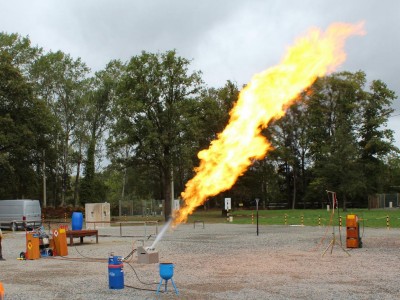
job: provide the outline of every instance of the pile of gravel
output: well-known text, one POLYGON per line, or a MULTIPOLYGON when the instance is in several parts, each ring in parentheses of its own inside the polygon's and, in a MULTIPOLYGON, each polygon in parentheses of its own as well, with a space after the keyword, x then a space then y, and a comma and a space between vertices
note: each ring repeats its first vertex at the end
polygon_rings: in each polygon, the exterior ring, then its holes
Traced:
MULTIPOLYGON (((173 263, 175 267, 174 279, 180 295, 175 295, 172 285, 168 282, 168 291, 159 295, 161 299, 179 298, 186 299, 400 299, 399 271, 400 263, 400 229, 366 229, 363 233, 363 248, 346 251, 340 245, 340 238, 336 227, 336 245, 327 248, 332 238, 332 228, 319 227, 261 226, 257 237, 255 225, 217 224, 195 224, 186 224, 167 232, 156 246, 161 262, 173 263)), ((100 228, 99 244, 95 244, 95 237, 85 237, 83 245, 69 246, 67 259, 60 257, 21 261, 16 259, 26 246, 24 232, 3 232, 3 256, 7 261, 0 261, 0 280, 3 284, 7 300, 16 299, 155 299, 159 278, 158 264, 137 264, 135 255, 130 264, 124 264, 125 284, 136 288, 127 287, 121 290, 109 290, 108 285, 108 267, 107 258, 110 252, 124 257, 139 245, 151 246, 155 235, 144 241, 140 225, 124 229, 124 235, 131 235, 136 237, 119 237, 119 228, 100 228)), ((345 230, 342 229, 342 240, 345 247, 345 230)), ((147 234, 154 230, 147 228, 147 234)))

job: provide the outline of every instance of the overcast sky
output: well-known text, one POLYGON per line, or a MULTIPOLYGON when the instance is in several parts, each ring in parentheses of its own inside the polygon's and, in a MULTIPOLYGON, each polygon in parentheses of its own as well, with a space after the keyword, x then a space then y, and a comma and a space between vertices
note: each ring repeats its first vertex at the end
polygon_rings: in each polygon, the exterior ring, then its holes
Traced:
MULTIPOLYGON (((239 86, 249 81, 252 75, 278 63, 283 55, 287 47, 291 45, 296 37, 306 33, 309 28, 314 27, 326 29, 331 22, 358 22, 364 20, 367 35, 360 37, 352 37, 346 42, 347 60, 339 70, 357 71, 362 70, 366 72, 368 79, 381 79, 400 96, 400 64, 399 60, 400 48, 400 1, 396 0, 227 0, 139 0, 15 0, 9 1, 3 0, 0 7, 0 31, 29 36, 33 44, 52 51, 62 50, 76 58, 80 57, 94 71, 102 69, 111 59, 120 59, 125 62, 132 56, 140 54, 142 50, 154 52, 176 49, 179 55, 192 60, 192 68, 203 71, 203 79, 208 86, 220 87, 228 80, 236 81, 239 86)), ((400 115, 390 118, 389 127, 396 131, 396 144, 400 147, 400 115)), ((395 100, 395 114, 400 114, 399 100, 395 100)))

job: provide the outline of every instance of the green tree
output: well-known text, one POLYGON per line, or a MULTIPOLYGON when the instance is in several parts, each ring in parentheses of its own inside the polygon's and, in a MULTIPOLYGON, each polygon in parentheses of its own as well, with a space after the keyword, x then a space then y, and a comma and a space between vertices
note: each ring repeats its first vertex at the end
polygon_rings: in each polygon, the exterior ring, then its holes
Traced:
POLYGON ((31 86, 22 75, 20 70, 14 65, 12 56, 7 53, 1 52, 0 55, 0 179, 0 195, 7 198, 38 197, 40 192, 40 178, 42 174, 40 168, 43 159, 42 155, 43 151, 51 152, 50 143, 50 137, 52 130, 52 124, 54 120, 49 111, 43 102, 39 101, 34 97, 31 86))
POLYGON ((309 149, 309 144, 307 138, 307 107, 300 101, 288 108, 284 117, 271 124, 269 129, 269 133, 271 141, 274 146, 273 154, 271 157, 276 159, 277 167, 277 171, 282 179, 281 182, 281 191, 286 194, 285 200, 294 210, 298 197, 303 198, 307 182, 306 174, 307 156, 309 149))
MULTIPOLYGON (((72 152, 72 137, 76 128, 77 118, 82 107, 80 103, 83 99, 87 81, 86 79, 90 69, 82 62, 80 58, 74 60, 71 56, 60 51, 55 52, 50 52, 40 57, 32 67, 31 74, 36 86, 36 95, 51 107, 53 113, 59 121, 61 126, 61 131, 57 133, 54 139, 60 153, 58 157, 61 165, 61 183, 62 188, 60 206, 66 205, 66 195, 69 184, 71 165, 70 156, 72 152)), ((58 178, 58 168, 56 165, 56 178, 58 178)))
POLYGON ((159 54, 153 54, 144 52, 139 56, 132 57, 128 64, 119 89, 120 93, 116 103, 118 119, 112 130, 111 136, 117 144, 121 139, 134 150, 133 157, 135 167, 139 164, 151 166, 157 168, 161 186, 162 195, 165 201, 165 219, 171 215, 171 192, 173 159, 178 156, 180 146, 178 138, 184 134, 183 118, 181 109, 189 99, 198 96, 201 85, 200 72, 189 72, 188 68, 190 61, 178 56, 174 50, 159 54))
POLYGON ((358 158, 359 158, 358 136, 362 103, 365 96, 364 85, 366 81, 365 74, 361 72, 352 73, 342 72, 318 79, 311 89, 306 99, 309 106, 309 125, 308 134, 310 141, 310 153, 313 163, 313 178, 308 191, 308 197, 312 199, 324 199, 325 189, 337 192, 339 199, 345 210, 348 199, 355 199, 361 192, 364 187, 362 174, 358 158))
POLYGON ((108 124, 111 112, 111 105, 112 101, 115 101, 116 93, 116 88, 121 76, 123 67, 120 61, 111 61, 104 70, 95 73, 95 75, 91 80, 91 86, 90 90, 86 95, 87 114, 85 115, 88 140, 87 155, 85 161, 85 176, 82 181, 82 187, 81 196, 83 203, 104 200, 99 198, 97 192, 99 189, 100 180, 96 180, 96 172, 95 163, 97 150, 98 146, 102 140, 108 124))
POLYGON ((360 164, 362 164, 365 181, 365 190, 367 195, 373 194, 379 192, 383 192, 385 187, 386 177, 384 175, 387 171, 388 166, 386 162, 386 157, 392 152, 399 152, 393 145, 393 130, 386 128, 389 115, 394 111, 391 107, 392 102, 396 99, 395 93, 387 88, 386 84, 379 80, 375 80, 371 83, 369 92, 367 92, 362 104, 360 135, 360 140, 359 144, 361 148, 360 164))
POLYGON ((13 65, 18 68, 21 73, 26 79, 30 79, 30 72, 31 68, 34 63, 42 54, 43 49, 36 46, 32 46, 29 37, 23 37, 16 33, 8 34, 4 32, 0 32, 0 53, 3 54, 7 53, 13 65))

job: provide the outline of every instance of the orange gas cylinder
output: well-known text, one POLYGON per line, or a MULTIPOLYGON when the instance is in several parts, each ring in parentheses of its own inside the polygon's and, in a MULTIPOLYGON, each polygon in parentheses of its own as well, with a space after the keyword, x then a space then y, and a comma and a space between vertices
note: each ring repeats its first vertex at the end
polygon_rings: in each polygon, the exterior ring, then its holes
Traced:
POLYGON ((39 240, 39 234, 35 232, 27 232, 26 235, 26 253, 25 258, 31 260, 38 259, 42 256, 40 255, 39 240))

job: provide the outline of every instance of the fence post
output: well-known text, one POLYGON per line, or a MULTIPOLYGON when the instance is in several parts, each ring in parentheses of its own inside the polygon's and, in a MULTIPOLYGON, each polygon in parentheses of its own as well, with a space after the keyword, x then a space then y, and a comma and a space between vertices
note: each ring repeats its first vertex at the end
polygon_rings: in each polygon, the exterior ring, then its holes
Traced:
POLYGON ((387 229, 389 230, 390 229, 389 216, 390 215, 387 215, 386 220, 387 229))

